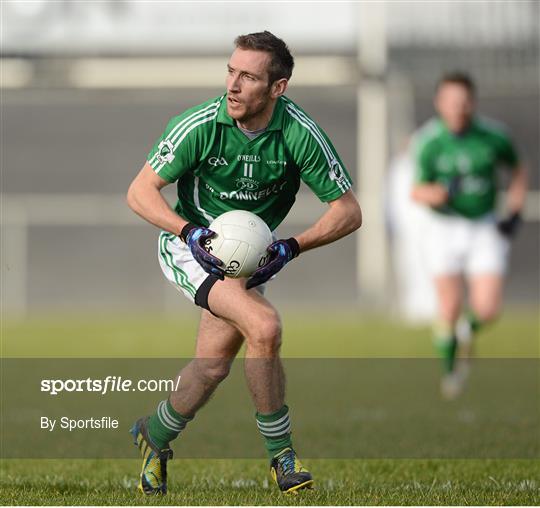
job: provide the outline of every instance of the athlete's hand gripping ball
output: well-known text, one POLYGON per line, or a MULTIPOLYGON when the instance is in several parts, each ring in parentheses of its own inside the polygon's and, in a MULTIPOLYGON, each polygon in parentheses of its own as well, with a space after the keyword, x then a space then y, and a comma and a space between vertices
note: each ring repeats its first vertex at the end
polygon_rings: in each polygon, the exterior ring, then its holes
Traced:
POLYGON ((182 230, 179 236, 188 246, 192 254, 195 259, 208 274, 217 276, 220 280, 224 280, 224 270, 218 267, 224 264, 222 261, 208 252, 205 248, 205 243, 208 239, 213 237, 216 233, 208 228, 195 226, 194 224, 188 223, 182 230))
POLYGON ((279 240, 272 243, 267 249, 270 255, 269 261, 260 268, 256 270, 246 283, 246 289, 250 289, 264 283, 281 270, 289 261, 298 256, 300 250, 298 242, 295 238, 291 238, 284 240, 279 240))

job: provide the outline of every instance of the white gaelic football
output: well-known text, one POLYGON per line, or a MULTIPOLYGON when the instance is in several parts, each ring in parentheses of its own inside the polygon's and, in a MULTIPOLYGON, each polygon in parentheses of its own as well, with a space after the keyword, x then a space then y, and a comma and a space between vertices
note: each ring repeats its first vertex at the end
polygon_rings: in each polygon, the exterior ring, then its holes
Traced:
POLYGON ((205 249, 224 263, 223 268, 227 277, 235 278, 248 277, 258 268, 266 263, 268 259, 267 247, 273 242, 272 234, 266 223, 256 215, 250 212, 241 210, 225 212, 214 220, 208 227, 217 234, 205 243, 205 249))

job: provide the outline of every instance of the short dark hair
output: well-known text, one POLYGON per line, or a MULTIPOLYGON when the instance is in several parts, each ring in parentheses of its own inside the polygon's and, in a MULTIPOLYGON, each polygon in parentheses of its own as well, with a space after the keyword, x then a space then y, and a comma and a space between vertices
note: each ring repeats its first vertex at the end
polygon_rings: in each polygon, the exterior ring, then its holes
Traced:
POLYGON ((237 36, 234 42, 237 48, 261 51, 265 51, 271 55, 271 61, 268 70, 269 80, 269 84, 283 78, 290 79, 294 65, 294 60, 289 49, 284 41, 268 31, 265 31, 237 36))
POLYGON ((438 92, 442 85, 450 83, 457 84, 462 86, 467 89, 470 94, 474 96, 476 93, 476 86, 473 79, 468 73, 461 71, 452 71, 442 75, 437 84, 436 89, 438 92))

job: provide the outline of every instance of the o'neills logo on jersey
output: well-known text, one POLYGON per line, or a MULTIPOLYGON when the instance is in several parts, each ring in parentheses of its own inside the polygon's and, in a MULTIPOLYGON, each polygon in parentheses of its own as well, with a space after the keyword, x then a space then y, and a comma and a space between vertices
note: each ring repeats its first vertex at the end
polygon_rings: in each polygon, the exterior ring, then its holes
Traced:
POLYGON ((170 140, 164 140, 159 143, 158 147, 157 160, 161 163, 170 163, 175 158, 174 151, 174 146, 170 140))
POLYGON ((244 155, 238 155, 237 158, 238 161, 251 162, 259 162, 261 161, 261 157, 258 155, 248 155, 242 154, 244 155))
POLYGON ((237 190, 229 192, 220 192, 219 196, 221 200, 231 199, 232 200, 258 201, 274 194, 279 194, 283 189, 287 182, 283 182, 280 184, 275 184, 271 186, 264 189, 258 191, 242 190, 237 190))

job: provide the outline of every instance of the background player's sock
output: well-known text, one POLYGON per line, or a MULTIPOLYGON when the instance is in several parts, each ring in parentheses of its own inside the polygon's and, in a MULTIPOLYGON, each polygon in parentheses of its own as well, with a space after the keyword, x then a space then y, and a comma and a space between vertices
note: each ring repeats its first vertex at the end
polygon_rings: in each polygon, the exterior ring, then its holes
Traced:
POLYGON ((473 333, 474 334, 479 331, 482 326, 484 325, 484 321, 478 318, 478 317, 473 310, 469 309, 466 312, 465 316, 470 326, 473 333))
POLYGON ((476 333, 487 323, 478 318, 472 309, 467 309, 464 313, 458 320, 455 327, 455 331, 459 347, 464 356, 467 357, 471 355, 472 342, 476 333))
POLYGON ((151 439, 158 448, 162 449, 168 446, 169 442, 177 437, 191 419, 180 414, 173 408, 169 400, 160 402, 155 413, 150 416, 148 422, 148 430, 151 439))
POLYGON ((442 360, 445 373, 449 373, 453 371, 457 348, 457 340, 452 325, 448 323, 437 323, 434 329, 434 345, 439 354, 439 355, 442 360))
POLYGON ((288 408, 285 404, 281 409, 271 414, 266 414, 256 413, 256 419, 258 428, 265 440, 265 446, 270 460, 279 452, 288 447, 292 448, 291 431, 291 426, 289 416, 288 408))

